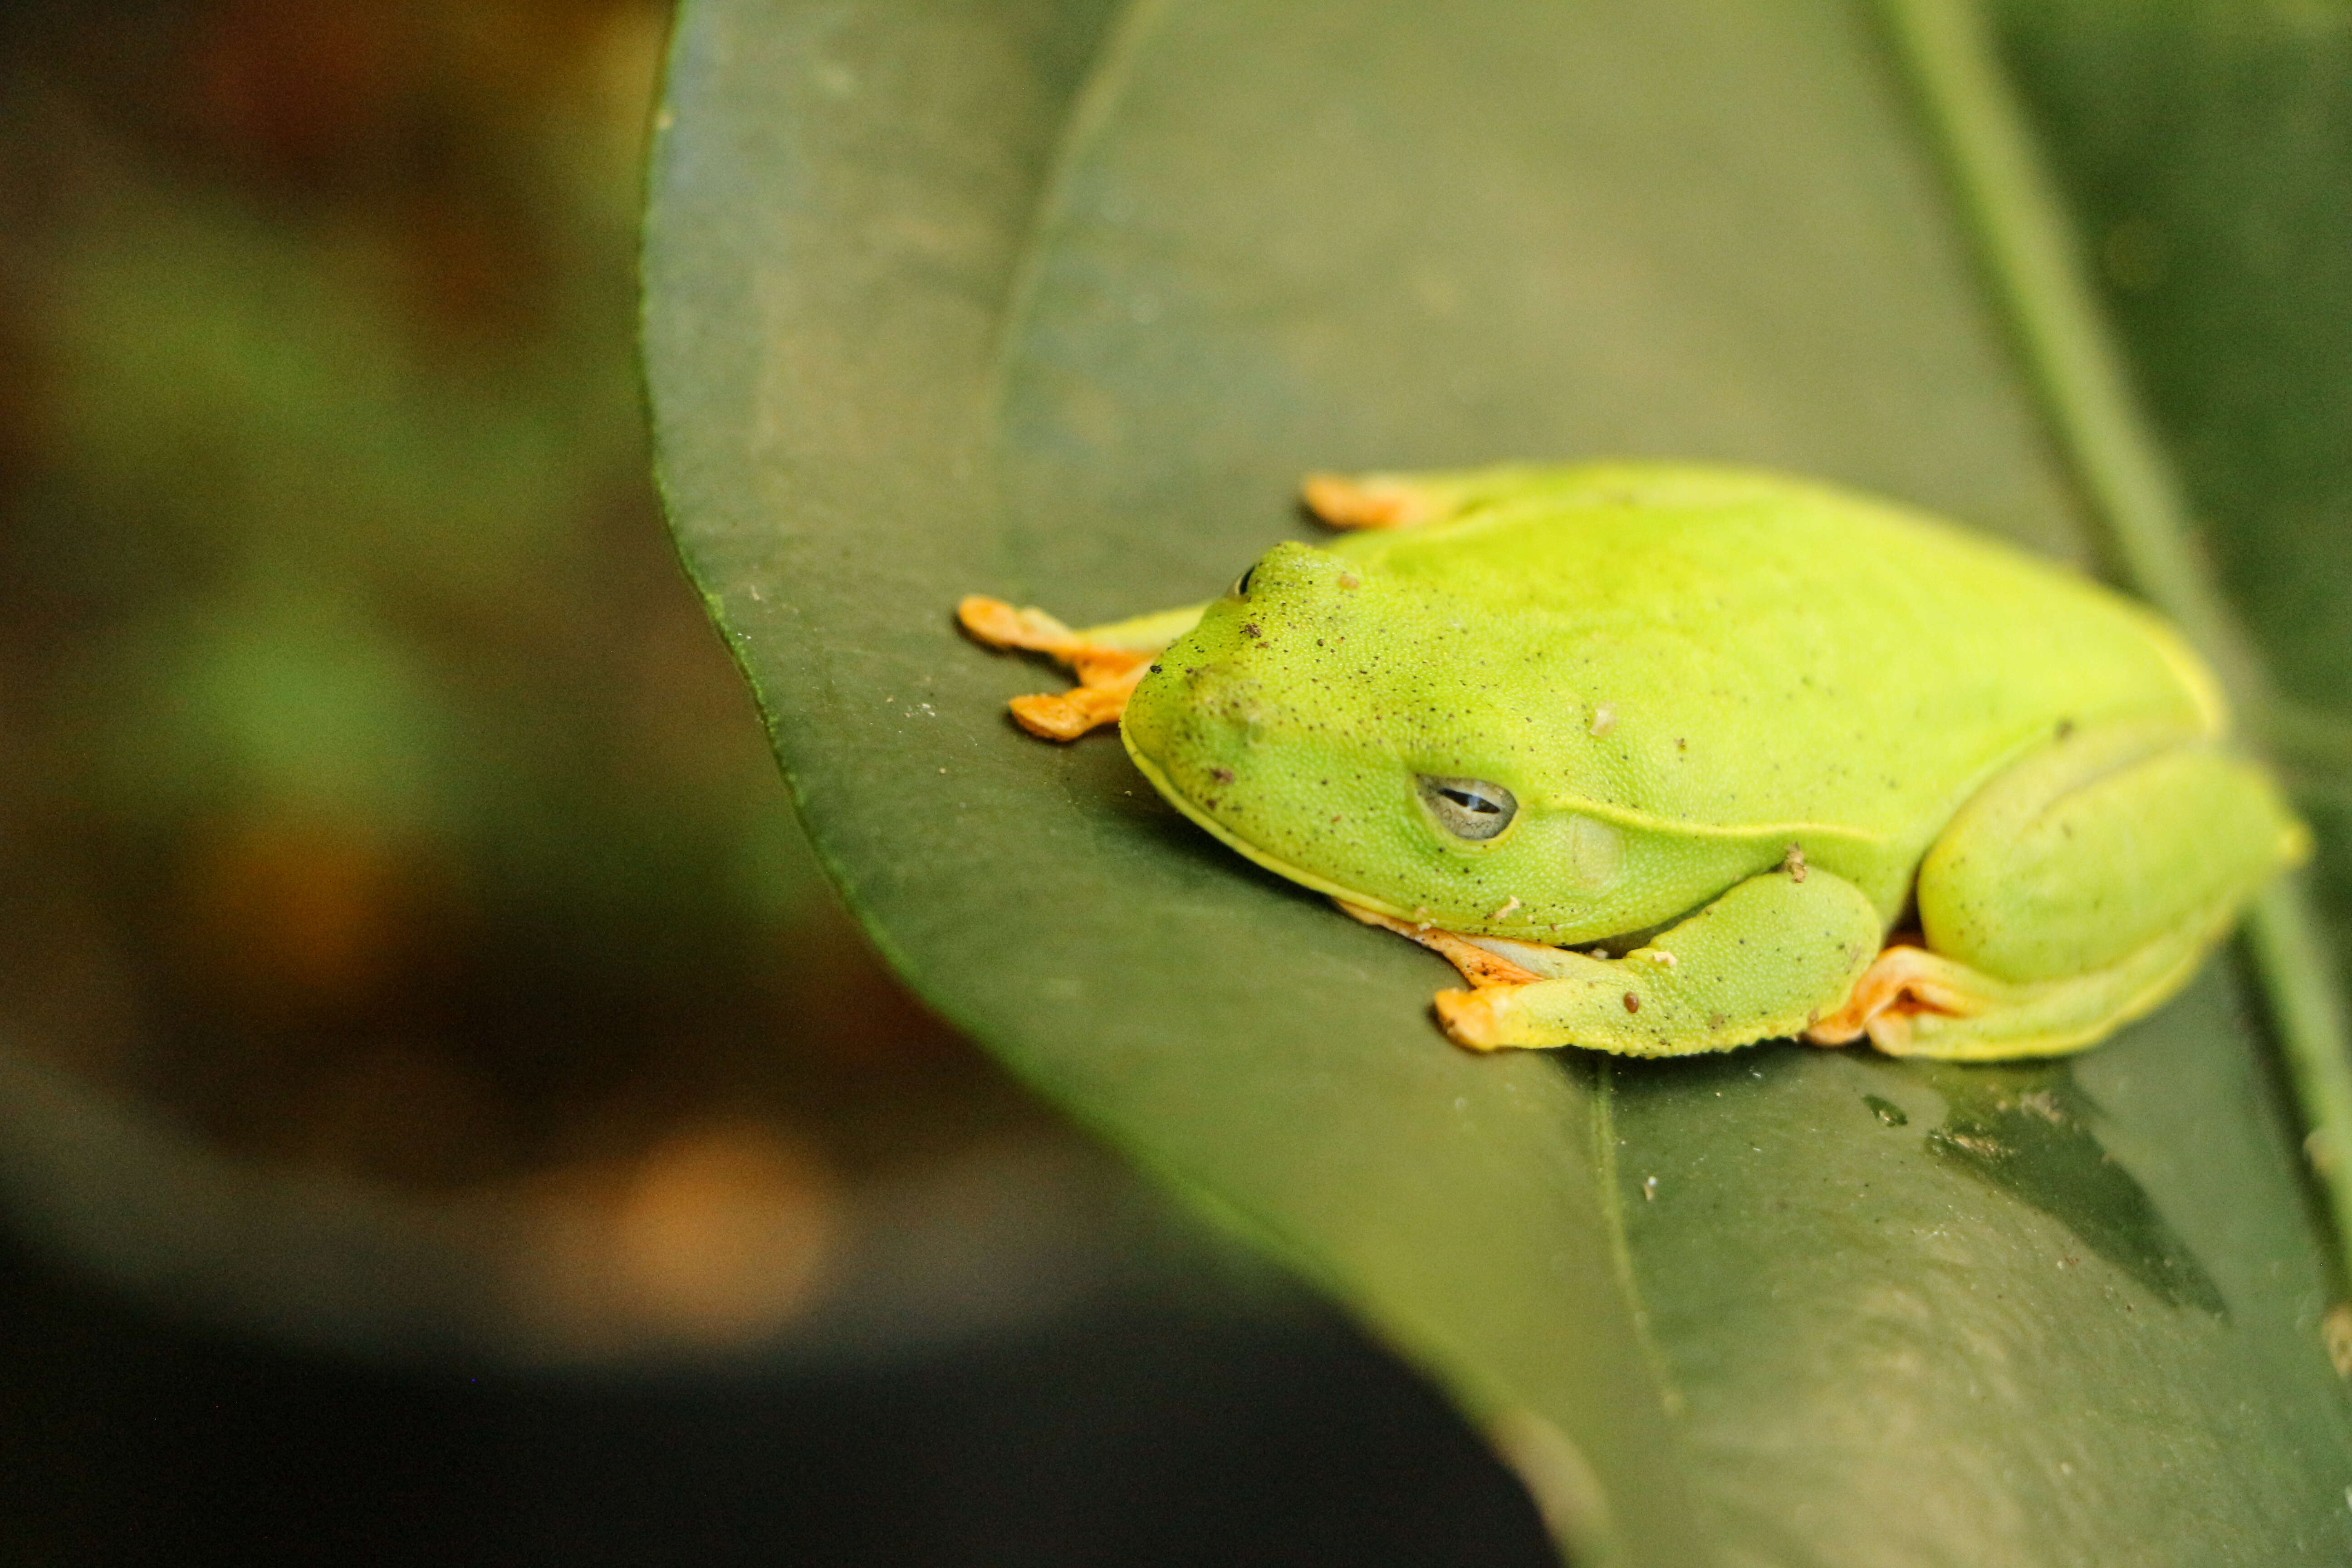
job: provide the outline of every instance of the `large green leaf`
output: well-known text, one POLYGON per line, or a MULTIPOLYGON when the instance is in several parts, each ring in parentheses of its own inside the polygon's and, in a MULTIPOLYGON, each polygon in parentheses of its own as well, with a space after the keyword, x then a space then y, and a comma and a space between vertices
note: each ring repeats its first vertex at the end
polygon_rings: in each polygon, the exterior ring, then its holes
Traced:
POLYGON ((1579 1561, 1649 1563, 2335 1563, 2351 1544, 2352 1418, 2317 1338, 2328 1273, 2250 1005, 2227 964, 2110 1046, 2069 1064, 1963 1071, 1778 1045, 1694 1063, 1601 1063, 1574 1053, 1474 1060, 1442 1043, 1425 1012, 1442 964, 1240 863, 1163 808, 1107 739, 1054 751, 1012 731, 1000 704, 1042 673, 960 642, 948 607, 977 590, 1099 619, 1209 595, 1297 521, 1287 499, 1300 469, 1631 452, 1761 462, 1901 495, 2073 559, 2099 553, 1871 14, 1833 1, 1506 0, 1382 5, 1358 0, 691 0, 677 37, 648 233, 646 344, 663 479, 688 562, 758 690, 817 848, 877 941, 917 990, 1086 1123, 1322 1285, 1443 1381, 1517 1467, 1579 1561))

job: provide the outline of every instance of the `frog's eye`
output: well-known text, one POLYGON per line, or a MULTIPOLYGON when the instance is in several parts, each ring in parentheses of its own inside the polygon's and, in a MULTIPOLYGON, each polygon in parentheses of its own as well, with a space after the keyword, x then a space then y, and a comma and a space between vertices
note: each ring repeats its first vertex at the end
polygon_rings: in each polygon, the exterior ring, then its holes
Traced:
POLYGON ((1458 837, 1475 841, 1489 840, 1500 834, 1515 816, 1518 805, 1512 793, 1500 785, 1475 779, 1422 775, 1417 780, 1421 798, 1439 823, 1458 837))
POLYGON ((1233 587, 1232 594, 1236 597, 1246 597, 1255 572, 1255 564, 1244 570, 1233 587))

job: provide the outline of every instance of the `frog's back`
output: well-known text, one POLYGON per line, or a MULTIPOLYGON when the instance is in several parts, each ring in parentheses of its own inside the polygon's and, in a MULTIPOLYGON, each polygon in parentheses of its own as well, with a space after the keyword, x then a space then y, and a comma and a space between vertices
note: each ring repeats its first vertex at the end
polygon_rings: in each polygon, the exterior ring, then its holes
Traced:
POLYGON ((2137 605, 2063 569, 1890 504, 1769 475, 1629 465, 1584 469, 1569 485, 1433 527, 1349 540, 1337 548, 1374 568, 1479 605, 1497 663, 1522 689, 1532 672, 1539 700, 1587 719, 1577 772, 1594 803, 1676 823, 1737 828, 1780 823, 1836 825, 1898 845, 1928 837, 1983 779, 2065 726, 2152 720, 2218 731, 2223 713, 2210 679, 2171 630, 2137 605))

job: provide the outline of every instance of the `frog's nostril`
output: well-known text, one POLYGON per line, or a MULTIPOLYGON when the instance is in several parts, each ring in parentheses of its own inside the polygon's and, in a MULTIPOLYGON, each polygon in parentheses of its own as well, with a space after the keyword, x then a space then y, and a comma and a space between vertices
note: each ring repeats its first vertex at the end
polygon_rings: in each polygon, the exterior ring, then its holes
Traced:
POLYGON ((1255 690, 1244 690, 1218 703, 1213 710, 1215 721, 1230 739, 1231 743, 1244 750, 1255 747, 1267 738, 1273 728, 1273 714, 1255 690))
POLYGON ((1202 714, 1221 719, 1244 718, 1255 720, 1262 716, 1265 706, 1264 689, 1254 677, 1226 663, 1213 663, 1187 668, 1183 700, 1202 714))

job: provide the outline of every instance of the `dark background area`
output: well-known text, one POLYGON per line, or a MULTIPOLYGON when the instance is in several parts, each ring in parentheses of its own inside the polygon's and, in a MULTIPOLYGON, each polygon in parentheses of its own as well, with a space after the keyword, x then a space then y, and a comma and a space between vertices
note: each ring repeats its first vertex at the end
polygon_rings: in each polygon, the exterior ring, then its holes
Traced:
POLYGON ((23 1562, 1538 1563, 1549 1560, 1527 1500, 1439 1400, 1350 1329, 1175 1220, 898 991, 830 899, 803 848, 740 683, 675 566, 648 483, 632 342, 638 163, 667 16, 647 0, 112 1, 14 5, 0 21, 0 1554, 23 1562))
POLYGON ((550 1378, 449 1368, 405 1372, 278 1352, 131 1311, 14 1253, 0 1259, 0 1310, 11 1330, 1 1361, 0 1552, 11 1562, 71 1564, 249 1563, 1421 1564, 1488 1568, 1554 1563, 1523 1494, 1435 1396, 1334 1321, 1270 1324, 1184 1316, 1130 1303, 876 1369, 789 1375, 751 1364, 686 1373, 550 1378))

